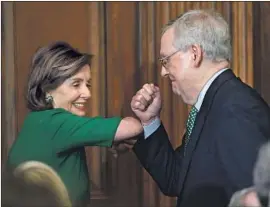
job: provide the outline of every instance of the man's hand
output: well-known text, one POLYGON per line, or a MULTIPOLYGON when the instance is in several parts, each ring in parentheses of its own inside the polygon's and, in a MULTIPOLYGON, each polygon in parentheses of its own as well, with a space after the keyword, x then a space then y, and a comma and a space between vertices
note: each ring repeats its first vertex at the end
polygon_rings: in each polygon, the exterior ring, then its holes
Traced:
POLYGON ((131 150, 136 142, 138 140, 134 139, 127 139, 129 140, 125 140, 121 142, 115 143, 113 144, 112 148, 107 149, 112 153, 112 154, 116 159, 118 156, 118 154, 128 152, 126 151, 131 151, 131 150))
POLYGON ((150 123, 151 121, 157 117, 159 117, 161 108, 161 102, 160 91, 158 87, 153 84, 145 84, 142 89, 140 89, 132 99, 131 103, 131 107, 132 111, 136 114, 139 119, 141 120, 142 124, 146 125, 150 123))

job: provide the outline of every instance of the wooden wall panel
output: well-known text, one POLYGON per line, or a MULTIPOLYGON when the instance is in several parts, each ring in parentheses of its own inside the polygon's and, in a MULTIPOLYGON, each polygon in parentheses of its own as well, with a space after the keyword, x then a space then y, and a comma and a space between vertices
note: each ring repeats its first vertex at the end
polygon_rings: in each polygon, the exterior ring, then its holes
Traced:
MULTIPOLYGON (((140 85, 143 86, 143 84, 151 82, 157 84, 157 78, 159 75, 159 70, 157 57, 156 44, 155 38, 157 34, 155 30, 156 30, 155 24, 153 24, 154 19, 156 14, 155 9, 155 2, 140 2, 138 11, 139 15, 139 43, 139 67, 138 67, 140 74, 140 85)), ((143 207, 148 207, 146 206, 153 207, 158 206, 158 197, 159 191, 156 184, 145 170, 142 169, 142 190, 141 188, 142 193, 143 207)))
MULTIPOLYGON (((120 115, 124 117, 132 114, 130 103, 132 97, 138 88, 139 87, 137 79, 138 57, 138 41, 137 2, 106 2, 106 67, 107 73, 106 77, 107 85, 107 116, 111 116, 120 115)), ((131 203, 135 206, 139 206, 138 191, 140 186, 138 167, 137 160, 131 151, 126 153, 119 155, 117 159, 107 157, 112 170, 109 174, 113 174, 112 180, 114 181, 111 187, 110 192, 114 193, 117 201, 113 202, 115 206, 121 206, 125 207, 131 203)))
MULTIPOLYGON (((1 42, 2 40, 1 67, 2 71, 1 78, 1 111, 2 115, 1 126, 1 154, 2 166, 4 166, 7 158, 7 154, 10 148, 16 137, 16 119, 17 121, 16 113, 16 97, 15 78, 14 43, 14 14, 13 10, 14 8, 12 2, 3 2, 2 7, 2 25, 3 25, 1 33, 2 33, 1 42)), ((4 169, 4 167, 1 168, 4 169)))
POLYGON ((232 36, 233 58, 232 67, 236 75, 237 75, 245 82, 251 86, 253 86, 253 58, 252 60, 253 54, 253 31, 252 10, 252 6, 253 2, 232 2, 232 13, 231 11, 232 17, 232 23, 231 28, 232 32, 232 36))
MULTIPOLYGON (((89 107, 90 108, 89 113, 90 116, 105 116, 106 106, 106 81, 104 77, 106 77, 105 64, 106 66, 105 51, 105 26, 104 7, 104 3, 100 2, 90 2, 87 6, 88 22, 86 26, 88 31, 88 50, 93 56, 91 63, 92 87, 91 91, 92 95, 89 107)), ((106 163, 106 148, 94 147, 86 147, 86 154, 87 156, 89 173, 91 177, 91 199, 107 199, 107 185, 106 170, 107 172, 106 163)))
POLYGON ((88 34, 87 27, 85 26, 88 22, 87 15, 87 2, 82 3, 78 2, 52 2, 48 4, 47 2, 14 2, 14 10, 15 26, 14 30, 15 34, 15 49, 16 79, 17 89, 16 94, 18 104, 17 107, 17 114, 18 118, 17 131, 19 130, 27 112, 25 105, 25 92, 27 80, 27 76, 29 69, 31 58, 37 48, 47 44, 52 41, 61 40, 69 42, 73 46, 85 51, 87 50, 88 34))
MULTIPOLYGON (((161 70, 161 66, 159 63, 158 68, 158 80, 157 82, 160 88, 163 106, 162 105, 161 118, 163 123, 170 138, 171 142, 179 137, 175 137, 172 133, 173 125, 172 121, 173 115, 172 113, 174 109, 171 107, 173 93, 171 87, 170 81, 166 78, 163 78, 160 74, 161 70)), ((161 28, 171 19, 170 15, 170 11, 171 7, 170 6, 171 2, 156 2, 156 18, 155 16, 156 22, 156 37, 155 41, 157 46, 156 56, 159 57, 160 42, 161 36, 161 28)), ((164 196, 160 190, 158 192, 158 199, 159 197, 158 205, 161 206, 171 206, 171 198, 164 196)))
POLYGON ((270 52, 270 23, 269 25, 270 17, 270 2, 253 2, 253 10, 254 14, 252 18, 254 22, 254 51, 253 58, 250 55, 250 57, 254 62, 254 68, 253 72, 254 76, 254 86, 262 95, 267 102, 270 107, 270 69, 269 71, 270 60, 269 56, 270 52))

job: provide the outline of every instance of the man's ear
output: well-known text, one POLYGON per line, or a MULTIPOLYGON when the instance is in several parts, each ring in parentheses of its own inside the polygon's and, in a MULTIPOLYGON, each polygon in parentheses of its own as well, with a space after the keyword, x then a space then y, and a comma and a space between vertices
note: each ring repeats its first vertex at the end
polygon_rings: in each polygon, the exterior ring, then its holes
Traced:
POLYGON ((192 55, 192 59, 195 67, 199 67, 202 61, 203 57, 203 51, 200 45, 196 44, 195 44, 191 46, 190 51, 192 55))

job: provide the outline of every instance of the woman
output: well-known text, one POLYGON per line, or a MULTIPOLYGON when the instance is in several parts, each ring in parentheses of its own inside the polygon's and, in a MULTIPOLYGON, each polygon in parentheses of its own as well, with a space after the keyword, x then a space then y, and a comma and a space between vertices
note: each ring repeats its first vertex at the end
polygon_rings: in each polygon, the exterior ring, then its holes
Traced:
POLYGON ((36 160, 47 164, 53 168, 59 175, 65 184, 68 190, 73 203, 88 200, 89 194, 89 181, 84 146, 96 146, 111 147, 113 143, 125 140, 133 137, 141 133, 143 129, 139 121, 131 117, 121 119, 120 117, 107 118, 97 117, 85 117, 86 113, 86 106, 87 102, 91 96, 90 87, 91 87, 90 56, 86 54, 82 54, 66 43, 61 42, 57 42, 46 47, 39 49, 33 57, 27 92, 27 101, 28 107, 31 111, 25 119, 21 130, 9 153, 8 164, 11 168, 14 168, 23 162, 30 160, 36 160))

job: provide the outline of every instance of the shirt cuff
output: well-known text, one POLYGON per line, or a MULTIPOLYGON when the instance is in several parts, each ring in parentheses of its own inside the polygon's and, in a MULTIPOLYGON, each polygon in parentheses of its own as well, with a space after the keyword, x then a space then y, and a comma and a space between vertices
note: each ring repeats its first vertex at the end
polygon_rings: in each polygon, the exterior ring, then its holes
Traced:
POLYGON ((157 130, 161 123, 160 119, 159 118, 155 118, 150 124, 143 126, 144 130, 144 138, 146 139, 157 130))

